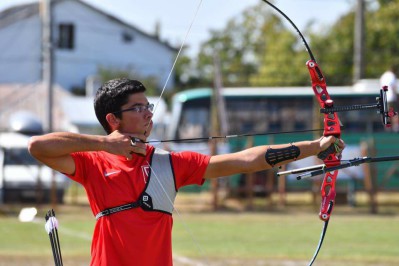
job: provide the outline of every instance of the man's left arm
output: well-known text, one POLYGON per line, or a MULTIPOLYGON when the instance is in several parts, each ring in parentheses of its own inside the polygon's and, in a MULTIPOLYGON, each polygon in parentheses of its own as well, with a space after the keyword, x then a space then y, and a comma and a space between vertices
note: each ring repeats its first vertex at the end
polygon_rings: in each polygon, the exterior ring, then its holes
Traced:
POLYGON ((328 137, 323 137, 317 140, 309 141, 304 141, 287 144, 258 146, 234 153, 212 156, 203 178, 215 178, 223 176, 227 176, 240 173, 247 173, 270 169, 275 166, 277 167, 293 161, 316 155, 325 150, 335 143, 339 149, 343 150, 345 145, 342 140, 337 140, 333 135, 328 137))

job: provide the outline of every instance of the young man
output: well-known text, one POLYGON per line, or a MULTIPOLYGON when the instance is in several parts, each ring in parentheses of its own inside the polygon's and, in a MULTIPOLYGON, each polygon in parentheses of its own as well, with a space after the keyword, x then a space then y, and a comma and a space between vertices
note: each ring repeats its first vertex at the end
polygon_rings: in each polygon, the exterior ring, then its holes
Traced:
POLYGON ((91 252, 92 256, 91 265, 113 265, 166 266, 173 265, 171 241, 173 202, 179 188, 193 184, 202 185, 206 179, 235 174, 259 171, 317 154, 325 150, 334 143, 340 149, 344 149, 344 143, 332 137, 322 138, 312 141, 303 141, 290 144, 254 147, 237 153, 209 156, 192 152, 170 153, 144 143, 152 128, 153 105, 149 103, 145 95, 145 87, 138 81, 126 79, 116 79, 106 83, 98 90, 94 103, 97 118, 108 134, 104 136, 95 136, 61 132, 32 137, 29 146, 30 153, 37 159, 54 169, 66 174, 73 180, 84 185, 93 214, 97 220, 93 236, 91 252))

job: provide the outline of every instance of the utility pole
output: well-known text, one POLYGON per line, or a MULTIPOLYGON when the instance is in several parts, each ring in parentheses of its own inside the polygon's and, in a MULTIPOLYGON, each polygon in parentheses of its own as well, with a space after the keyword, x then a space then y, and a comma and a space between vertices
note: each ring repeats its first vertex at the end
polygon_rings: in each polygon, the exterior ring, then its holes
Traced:
POLYGON ((364 78, 365 60, 364 61, 365 55, 365 0, 357 0, 355 15, 354 43, 354 71, 353 82, 355 83, 360 79, 364 78))
MULTIPOLYGON (((213 93, 211 99, 211 135, 216 136, 225 136, 228 134, 228 130, 227 117, 225 103, 222 92, 221 91, 223 87, 222 80, 221 71, 220 60, 218 56, 218 49, 214 54, 214 88, 213 93)), ((211 179, 212 202, 212 206, 213 210, 217 210, 219 207, 219 179, 211 179)), ((216 155, 218 151, 218 146, 216 141, 210 141, 210 145, 211 155, 216 155)))
MULTIPOLYGON (((42 82, 46 88, 48 93, 47 104, 47 132, 53 132, 53 101, 54 96, 53 87, 53 55, 52 28, 53 24, 52 13, 52 5, 51 0, 41 0, 40 5, 40 11, 42 30, 42 82)), ((52 179, 50 200, 54 210, 57 202, 57 194, 56 177, 55 172, 53 169, 51 172, 52 179)))
POLYGON ((52 111, 53 107, 53 54, 52 31, 52 7, 51 0, 41 0, 40 5, 40 10, 42 29, 42 70, 41 75, 42 81, 44 85, 47 89, 48 94, 47 103, 47 132, 53 132, 53 115, 52 111))

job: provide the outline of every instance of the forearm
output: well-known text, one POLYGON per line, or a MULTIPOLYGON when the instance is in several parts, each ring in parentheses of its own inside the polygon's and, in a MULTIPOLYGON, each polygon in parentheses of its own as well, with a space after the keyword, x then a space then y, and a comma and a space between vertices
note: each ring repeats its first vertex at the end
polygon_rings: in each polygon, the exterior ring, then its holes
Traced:
POLYGON ((106 150, 105 137, 106 136, 86 135, 67 132, 58 132, 56 133, 52 133, 40 136, 35 136, 31 138, 29 145, 29 150, 32 155, 38 158, 43 157, 60 157, 74 152, 85 151, 91 151, 106 150))
POLYGON ((242 156, 244 160, 243 166, 245 167, 245 172, 250 172, 264 170, 283 165, 293 161, 302 159, 310 156, 317 155, 321 150, 320 146, 318 141, 302 141, 290 144, 272 145, 265 145, 248 149, 241 152, 240 157, 242 156))
POLYGON ((293 161, 302 159, 311 156, 316 155, 323 150, 318 139, 313 141, 303 141, 290 144, 272 145, 266 145, 250 148, 236 153, 212 156, 210 163, 205 174, 205 178, 211 178, 230 175, 240 173, 247 173, 260 171, 269 169, 273 167, 283 165, 293 161), (297 156, 278 157, 280 161, 274 164, 267 161, 266 157, 267 151, 278 152, 282 149, 297 147, 299 152, 298 152, 297 156))
MULTIPOLYGON (((268 169, 272 167, 278 167, 285 164, 311 156, 316 155, 321 151, 321 149, 318 141, 303 141, 287 144, 262 146, 255 154, 256 158, 253 159, 256 163, 255 167, 257 167, 260 169, 268 169)), ((249 150, 248 153, 253 151, 249 150)))

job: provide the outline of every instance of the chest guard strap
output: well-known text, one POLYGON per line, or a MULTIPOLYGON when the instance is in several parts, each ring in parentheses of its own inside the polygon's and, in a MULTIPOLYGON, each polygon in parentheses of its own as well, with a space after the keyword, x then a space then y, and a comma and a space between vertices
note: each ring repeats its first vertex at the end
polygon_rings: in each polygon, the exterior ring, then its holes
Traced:
POLYGON ((136 202, 126 204, 106 209, 100 212, 95 216, 97 221, 101 217, 110 215, 118 212, 140 207, 146 211, 160 211, 168 214, 172 214, 174 207, 174 202, 177 192, 175 186, 175 181, 169 153, 163 150, 157 149, 156 148, 151 159, 151 166, 148 181, 144 190, 144 191, 136 202))

